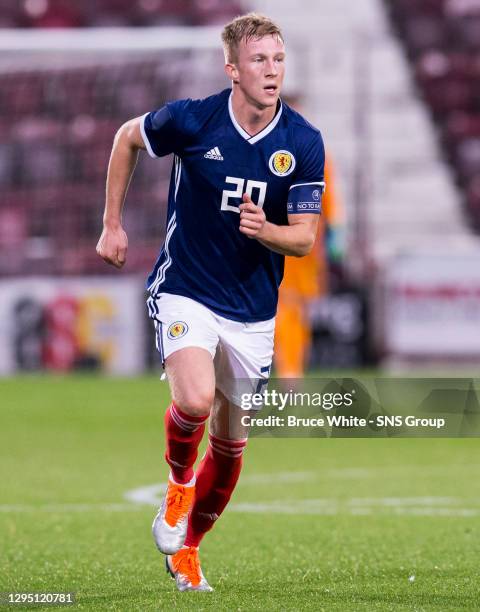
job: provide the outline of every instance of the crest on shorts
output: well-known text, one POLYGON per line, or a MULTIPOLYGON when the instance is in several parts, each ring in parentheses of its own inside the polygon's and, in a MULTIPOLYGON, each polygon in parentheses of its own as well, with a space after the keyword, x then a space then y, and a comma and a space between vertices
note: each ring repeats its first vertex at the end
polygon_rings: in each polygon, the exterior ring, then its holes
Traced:
POLYGON ((292 153, 288 151, 284 150, 278 150, 271 155, 269 162, 269 167, 272 172, 277 176, 286 176, 290 174, 295 169, 296 161, 292 153))
POLYGON ((174 340, 183 337, 188 331, 188 325, 182 321, 178 321, 171 324, 168 328, 167 333, 167 337, 172 340, 174 340))

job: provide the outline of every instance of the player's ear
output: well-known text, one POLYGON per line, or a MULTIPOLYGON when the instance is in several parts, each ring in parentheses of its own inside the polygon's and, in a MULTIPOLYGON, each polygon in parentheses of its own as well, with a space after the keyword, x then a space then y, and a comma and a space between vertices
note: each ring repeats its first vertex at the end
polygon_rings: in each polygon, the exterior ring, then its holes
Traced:
POLYGON ((230 63, 226 63, 225 66, 225 71, 229 79, 234 83, 238 83, 238 71, 235 65, 235 64, 230 63))

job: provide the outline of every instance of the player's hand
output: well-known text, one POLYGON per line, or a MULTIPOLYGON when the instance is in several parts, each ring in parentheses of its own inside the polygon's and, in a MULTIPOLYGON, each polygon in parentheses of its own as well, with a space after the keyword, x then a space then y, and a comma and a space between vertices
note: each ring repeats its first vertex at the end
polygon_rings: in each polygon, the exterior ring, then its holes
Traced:
POLYGON ((254 204, 249 195, 245 193, 243 196, 243 203, 239 206, 240 212, 240 231, 248 237, 251 238, 261 238, 261 234, 266 222, 266 217, 262 208, 254 204))
POLYGON ((98 242, 96 249, 97 254, 107 263, 121 269, 126 260, 126 255, 128 247, 128 239, 126 234, 120 224, 116 227, 111 227, 105 226, 98 242))

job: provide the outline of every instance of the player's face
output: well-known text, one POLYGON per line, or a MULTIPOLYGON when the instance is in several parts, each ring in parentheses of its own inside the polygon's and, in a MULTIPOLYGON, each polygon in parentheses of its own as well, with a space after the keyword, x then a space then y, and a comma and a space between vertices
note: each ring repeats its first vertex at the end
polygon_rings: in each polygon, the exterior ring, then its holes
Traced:
POLYGON ((283 42, 276 36, 267 36, 260 39, 250 39, 247 43, 244 39, 240 44, 237 51, 237 60, 234 65, 235 69, 234 80, 249 102, 260 108, 266 108, 276 105, 283 81, 285 69, 285 50, 283 42))

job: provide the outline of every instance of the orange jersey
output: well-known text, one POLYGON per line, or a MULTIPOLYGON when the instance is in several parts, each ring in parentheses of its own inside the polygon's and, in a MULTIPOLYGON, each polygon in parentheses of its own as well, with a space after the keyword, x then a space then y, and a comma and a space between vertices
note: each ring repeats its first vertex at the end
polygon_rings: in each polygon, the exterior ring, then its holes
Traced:
POLYGON ((335 189, 332 165, 327 157, 325 165, 325 174, 326 190, 322 199, 322 215, 319 220, 319 226, 315 243, 311 252, 302 258, 290 257, 285 257, 285 267, 284 276, 281 286, 281 291, 295 292, 305 298, 312 298, 325 293, 327 289, 327 266, 325 252, 325 224, 336 225, 342 222, 342 215, 335 189))

